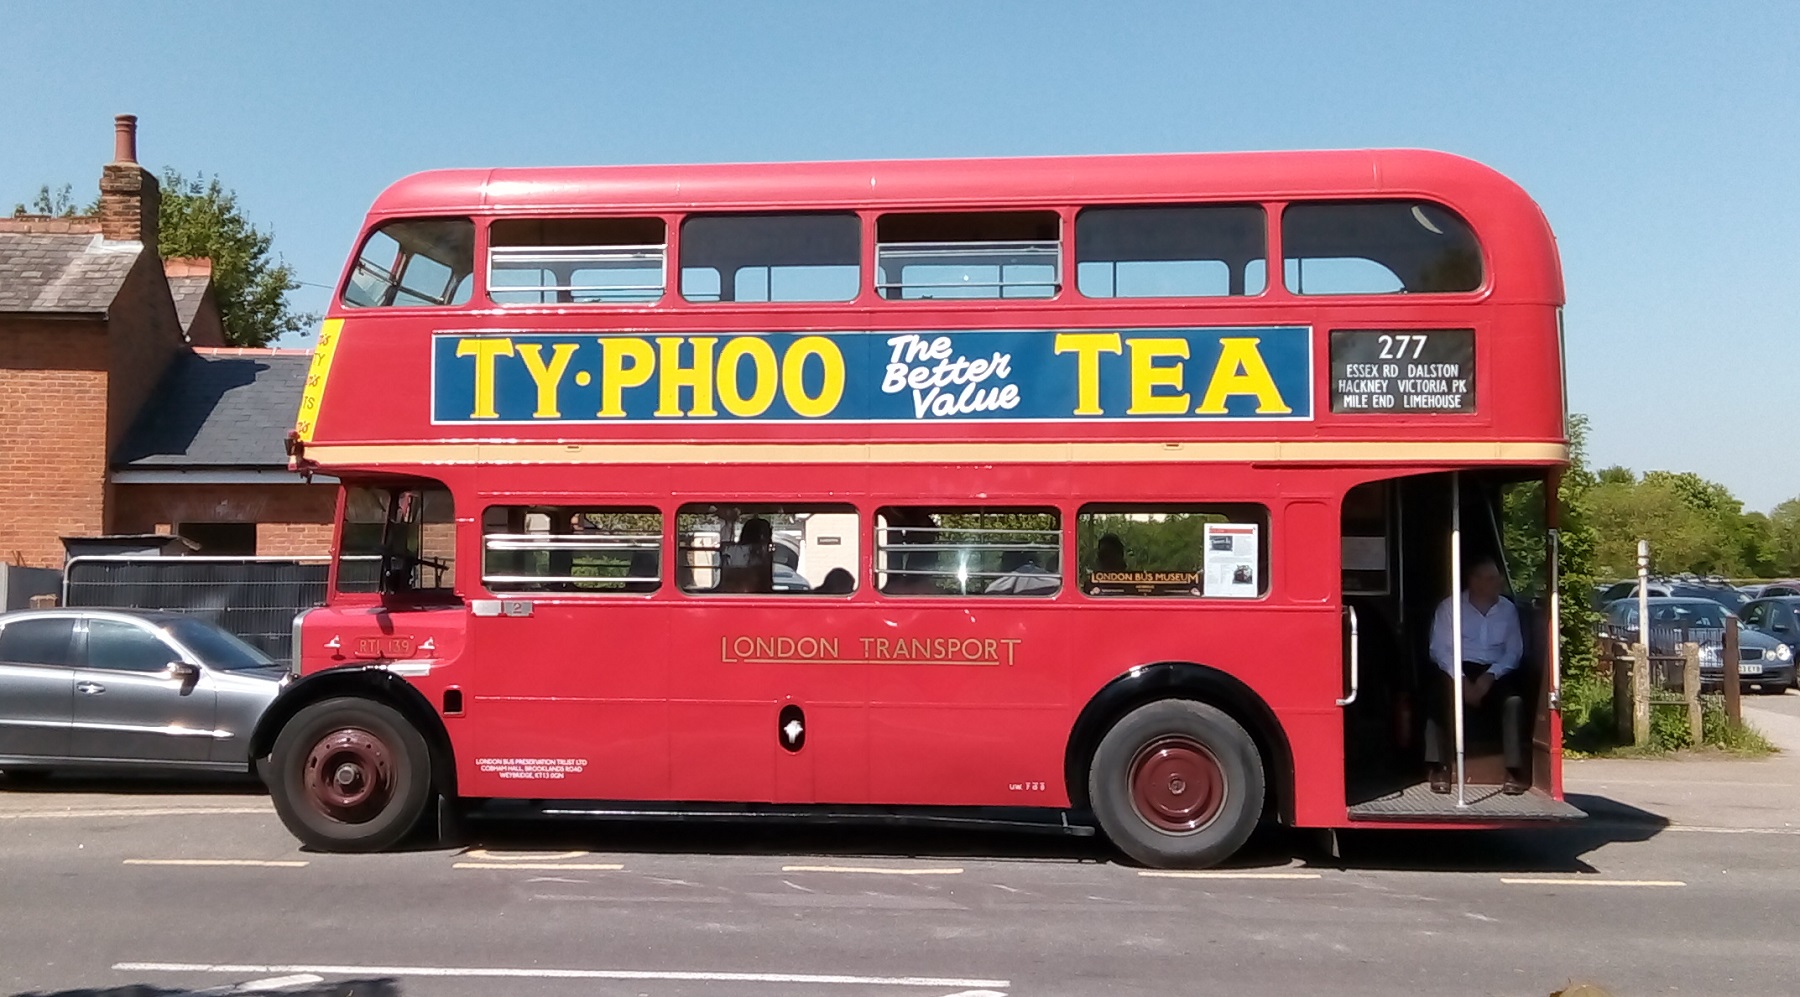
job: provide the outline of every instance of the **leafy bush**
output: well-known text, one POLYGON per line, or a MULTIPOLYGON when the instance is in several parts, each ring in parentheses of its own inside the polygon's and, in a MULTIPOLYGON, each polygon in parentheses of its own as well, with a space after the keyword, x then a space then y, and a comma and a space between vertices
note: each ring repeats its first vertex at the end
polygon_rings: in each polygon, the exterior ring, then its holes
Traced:
POLYGON ((1713 693, 1701 696, 1702 708, 1703 743, 1730 751, 1751 754, 1767 754, 1775 751, 1773 744, 1757 729, 1747 724, 1730 722, 1725 711, 1723 694, 1713 693))
POLYGON ((1616 726, 1610 681, 1597 675, 1589 674, 1567 680, 1563 686, 1562 710, 1565 748, 1584 753, 1604 752, 1616 746, 1616 726))

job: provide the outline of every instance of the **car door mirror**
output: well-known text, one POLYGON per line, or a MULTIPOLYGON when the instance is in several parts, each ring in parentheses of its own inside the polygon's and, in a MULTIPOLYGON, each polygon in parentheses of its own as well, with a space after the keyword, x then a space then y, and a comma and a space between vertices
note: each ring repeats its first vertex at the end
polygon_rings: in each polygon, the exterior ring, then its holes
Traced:
POLYGON ((167 667, 168 676, 185 684, 190 684, 198 680, 200 672, 198 666, 187 662, 179 661, 171 661, 167 667))

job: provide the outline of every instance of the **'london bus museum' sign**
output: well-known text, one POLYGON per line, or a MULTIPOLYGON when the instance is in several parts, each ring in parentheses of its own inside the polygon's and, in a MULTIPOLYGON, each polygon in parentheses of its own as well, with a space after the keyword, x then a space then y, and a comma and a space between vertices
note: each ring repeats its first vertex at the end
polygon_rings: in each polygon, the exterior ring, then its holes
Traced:
POLYGON ((1277 327, 1035 331, 838 332, 755 334, 440 334, 433 339, 432 418, 437 424, 642 421, 679 419, 868 422, 1311 419, 1311 330, 1302 326, 1277 327))

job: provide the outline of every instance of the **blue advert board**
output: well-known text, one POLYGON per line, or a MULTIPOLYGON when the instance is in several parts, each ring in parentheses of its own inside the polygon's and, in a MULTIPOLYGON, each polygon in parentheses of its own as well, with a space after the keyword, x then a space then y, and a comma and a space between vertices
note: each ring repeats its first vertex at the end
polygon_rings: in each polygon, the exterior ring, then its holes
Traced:
POLYGON ((1040 331, 853 331, 806 333, 438 333, 433 340, 431 405, 434 424, 501 424, 710 421, 918 423, 949 421, 1054 422, 1115 421, 1299 420, 1312 419, 1312 332, 1307 326, 1040 331))

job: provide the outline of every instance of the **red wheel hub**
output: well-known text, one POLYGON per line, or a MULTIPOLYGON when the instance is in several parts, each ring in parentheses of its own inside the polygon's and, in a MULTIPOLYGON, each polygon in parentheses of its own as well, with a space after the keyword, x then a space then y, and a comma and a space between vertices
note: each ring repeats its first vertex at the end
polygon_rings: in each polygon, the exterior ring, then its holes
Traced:
POLYGON ((1171 833, 1191 833, 1203 829, 1215 819, 1225 804, 1227 785, 1222 769, 1213 754, 1196 740, 1183 736, 1168 736, 1154 740, 1141 749, 1132 761, 1129 778, 1133 805, 1140 818, 1156 829, 1171 833))
POLYGON ((362 728, 340 728, 321 737, 308 753, 304 776, 308 798, 321 813, 345 823, 359 823, 369 820, 383 809, 391 798, 394 779, 392 752, 381 738, 362 728))

